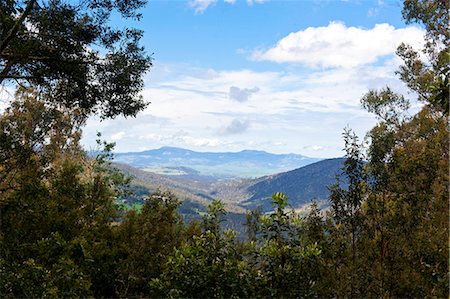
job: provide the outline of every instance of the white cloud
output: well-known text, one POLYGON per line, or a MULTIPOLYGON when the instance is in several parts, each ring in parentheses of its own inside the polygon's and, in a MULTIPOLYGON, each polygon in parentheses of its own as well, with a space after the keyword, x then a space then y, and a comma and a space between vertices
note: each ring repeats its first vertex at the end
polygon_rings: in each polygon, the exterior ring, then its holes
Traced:
POLYGON ((123 132, 114 133, 116 134, 111 135, 110 139, 114 141, 117 141, 123 139, 124 135, 125 137, 125 132, 121 131, 123 132))
POLYGON ((256 87, 249 89, 247 88, 241 89, 237 87, 233 86, 231 86, 229 90, 229 98, 236 101, 240 102, 244 102, 247 101, 252 94, 258 92, 260 89, 257 87, 256 87))
POLYGON ((217 146, 227 144, 216 138, 196 138, 189 136, 185 136, 183 137, 182 138, 183 142, 187 145, 199 147, 215 147, 217 146))
POLYGON ((309 146, 304 146, 303 149, 306 150, 319 151, 323 151, 327 149, 327 147, 320 145, 307 145, 309 146))
POLYGON ((151 141, 154 145, 155 143, 159 146, 168 145, 176 146, 193 147, 214 147, 221 146, 229 144, 224 141, 217 138, 210 138, 194 137, 190 136, 187 132, 181 130, 171 135, 166 135, 151 133, 141 135, 137 138, 144 141, 151 141))
POLYGON ((246 149, 257 149, 275 152, 297 152, 305 155, 325 157, 342 156, 341 130, 349 124, 361 137, 375 124, 375 118, 361 109, 359 103, 360 97, 370 89, 379 88, 389 85, 395 90, 406 94, 404 85, 399 81, 394 72, 400 62, 396 59, 388 59, 382 64, 363 65, 352 68, 315 69, 300 73, 295 69, 283 71, 222 70, 191 68, 185 65, 165 67, 161 65, 159 70, 150 74, 153 78, 146 81, 146 87, 143 93, 144 98, 150 100, 152 104, 135 118, 108 120, 102 122, 90 121, 86 128, 83 141, 85 145, 95 144, 97 129, 110 138, 118 132, 126 132, 117 142, 116 151, 135 151, 166 146, 176 146, 202 151, 232 151, 246 149), (239 86, 239 91, 252 90, 258 85, 259 90, 241 102, 230 101, 230 86, 239 86))
POLYGON ((200 14, 204 12, 209 6, 213 5, 218 1, 216 0, 191 0, 188 5, 195 10, 195 12, 200 14))
POLYGON ((224 2, 229 4, 233 4, 237 1, 235 0, 224 0, 224 2))
POLYGON ((397 47, 401 42, 405 42, 420 48, 424 40, 424 30, 417 27, 409 27, 397 29, 389 24, 377 24, 372 29, 368 29, 353 27, 347 27, 343 22, 330 22, 328 26, 322 27, 312 27, 292 33, 278 41, 276 45, 267 50, 252 52, 252 58, 256 60, 264 60, 273 61, 279 63, 297 63, 313 67, 344 67, 349 68, 374 63, 380 58, 394 54, 397 47))

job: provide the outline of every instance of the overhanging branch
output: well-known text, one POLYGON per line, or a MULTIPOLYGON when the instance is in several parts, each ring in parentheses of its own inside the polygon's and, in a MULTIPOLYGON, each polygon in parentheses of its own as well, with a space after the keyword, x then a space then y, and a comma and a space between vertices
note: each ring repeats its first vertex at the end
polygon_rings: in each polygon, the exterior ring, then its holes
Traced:
POLYGON ((17 75, 11 74, 7 74, 3 76, 1 74, 0 77, 0 84, 3 79, 28 79, 26 80, 37 78, 33 76, 17 75))
POLYGON ((18 31, 20 26, 30 12, 33 7, 36 3, 37 0, 30 0, 27 4, 27 5, 24 11, 17 20, 13 26, 4 40, 0 42, 0 53, 4 51, 8 45, 10 41, 14 38, 18 31))
POLYGON ((99 65, 102 64, 97 62, 104 60, 102 59, 89 59, 91 60, 77 59, 65 58, 53 56, 35 56, 29 55, 31 56, 25 55, 27 56, 21 55, 15 55, 7 53, 0 53, 0 58, 10 61, 17 61, 26 60, 35 61, 39 61, 46 62, 44 61, 55 62, 60 62, 70 64, 78 64, 80 65, 87 64, 99 65))

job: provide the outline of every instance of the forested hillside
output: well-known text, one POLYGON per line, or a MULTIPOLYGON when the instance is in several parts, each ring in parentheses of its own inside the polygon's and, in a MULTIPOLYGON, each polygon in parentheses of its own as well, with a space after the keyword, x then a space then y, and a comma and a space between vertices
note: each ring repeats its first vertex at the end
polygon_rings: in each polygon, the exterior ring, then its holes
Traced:
MULTIPOLYGON (((90 116, 99 115, 105 119, 135 115, 147 105, 140 94, 144 85, 143 75, 152 65, 152 60, 140 45, 141 31, 133 28, 118 28, 109 21, 116 17, 133 20, 132 24, 139 24, 139 9, 147 2, 140 0, 92 1, 27 1, 0 1, 0 88, 15 91, 13 100, 0 115, 0 297, 8 298, 272 298, 448 298, 449 174, 449 2, 442 0, 404 0, 402 13, 406 23, 417 23, 426 29, 426 42, 422 53, 402 43, 396 51, 402 62, 397 74, 409 89, 411 100, 387 87, 369 91, 361 97, 361 107, 377 116, 378 123, 368 132, 364 143, 350 128, 343 131, 344 160, 331 160, 309 166, 322 168, 310 172, 311 177, 325 172, 324 181, 330 180, 333 164, 342 164, 341 173, 329 188, 329 210, 321 211, 315 203, 303 216, 289 208, 289 197, 298 201, 298 194, 289 194, 292 186, 303 183, 291 181, 289 173, 271 178, 290 195, 276 192, 271 197, 272 212, 246 211, 246 239, 237 238, 235 229, 221 229, 226 207, 222 201, 210 201, 208 211, 201 211, 202 220, 185 222, 178 211, 180 202, 171 192, 161 191, 148 196, 141 210, 127 209, 117 202, 127 194, 130 179, 111 165, 113 144, 99 140, 96 157, 90 157, 80 145, 83 127, 90 116), (420 104, 416 112, 407 109, 416 99, 420 104)), ((261 185, 255 184, 253 191, 257 194, 261 185)))
POLYGON ((300 207, 309 203, 313 200, 322 201, 326 200, 330 196, 328 186, 331 186, 336 181, 336 177, 341 174, 344 161, 344 159, 338 158, 320 161, 298 169, 283 173, 262 178, 255 183, 250 185, 247 190, 251 197, 245 200, 242 205, 250 209, 254 209, 261 205, 262 211, 269 211, 273 208, 267 199, 277 192, 283 192, 289 199, 289 203, 294 207, 300 207))
POLYGON ((212 177, 185 175, 163 175, 141 170, 127 165, 114 163, 113 166, 132 178, 133 192, 138 193, 140 197, 131 194, 127 197, 127 201, 132 204, 144 201, 142 196, 158 190, 165 191, 171 190, 181 201, 194 201, 206 207, 213 199, 219 199, 226 204, 226 211, 245 212, 242 206, 250 210, 260 208, 267 212, 274 210, 268 199, 275 193, 280 191, 286 194, 290 199, 290 205, 295 208, 301 208, 309 204, 314 200, 323 202, 324 206, 328 206, 329 187, 336 182, 336 177, 342 173, 344 158, 337 158, 320 161, 291 171, 253 179, 220 179, 212 177), (147 191, 144 195, 142 187, 147 191))

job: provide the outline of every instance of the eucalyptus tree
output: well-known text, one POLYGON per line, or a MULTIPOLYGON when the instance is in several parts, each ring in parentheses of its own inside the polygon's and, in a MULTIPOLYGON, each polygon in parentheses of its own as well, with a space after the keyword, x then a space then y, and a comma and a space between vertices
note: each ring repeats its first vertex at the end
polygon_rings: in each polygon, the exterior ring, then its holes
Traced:
POLYGON ((379 118, 379 122, 368 134, 369 142, 367 170, 370 178, 368 195, 365 205, 365 226, 366 261, 371 267, 368 275, 372 281, 366 290, 377 297, 404 296, 420 297, 429 296, 448 297, 447 261, 448 238, 449 150, 449 128, 448 130, 450 58, 449 13, 450 5, 448 1, 438 0, 405 0, 402 13, 407 23, 419 23, 426 29, 424 49, 417 50, 403 43, 397 48, 397 53, 403 61, 397 73, 410 90, 413 97, 423 104, 418 113, 411 115, 404 111, 410 106, 411 99, 398 94, 389 88, 369 91, 361 100, 363 107, 374 114, 379 118))
POLYGON ((60 107, 75 109, 82 118, 93 112, 98 112, 104 117, 113 117, 118 115, 133 116, 147 105, 139 94, 143 86, 143 75, 151 65, 151 59, 145 52, 139 42, 143 35, 143 31, 133 28, 118 28, 110 22, 112 17, 118 15, 124 18, 138 20, 142 17, 137 11, 147 2, 143 0, 94 0, 90 1, 78 0, 72 1, 50 0, 9 0, 0 2, 0 83, 3 87, 10 85, 29 87, 46 94, 46 101, 60 107))

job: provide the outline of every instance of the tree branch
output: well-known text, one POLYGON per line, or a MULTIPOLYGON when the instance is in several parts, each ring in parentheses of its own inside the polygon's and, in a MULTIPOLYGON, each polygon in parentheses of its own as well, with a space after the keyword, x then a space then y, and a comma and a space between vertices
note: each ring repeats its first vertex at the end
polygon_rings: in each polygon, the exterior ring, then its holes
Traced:
POLYGON ((11 54, 5 53, 0 53, 0 58, 2 58, 8 60, 13 60, 18 61, 24 59, 28 60, 41 61, 47 61, 60 62, 70 64, 99 64, 95 62, 102 60, 101 59, 85 60, 68 59, 56 57, 46 56, 19 56, 11 54))
POLYGON ((3 79, 33 79, 37 77, 32 76, 16 75, 12 74, 12 75, 5 74, 7 75, 0 75, 0 84, 3 79))
POLYGON ((30 0, 27 4, 27 5, 24 11, 11 29, 6 37, 0 44, 0 53, 4 51, 8 45, 10 41, 14 38, 17 33, 19 29, 19 27, 23 22, 35 4, 37 0, 30 0))

